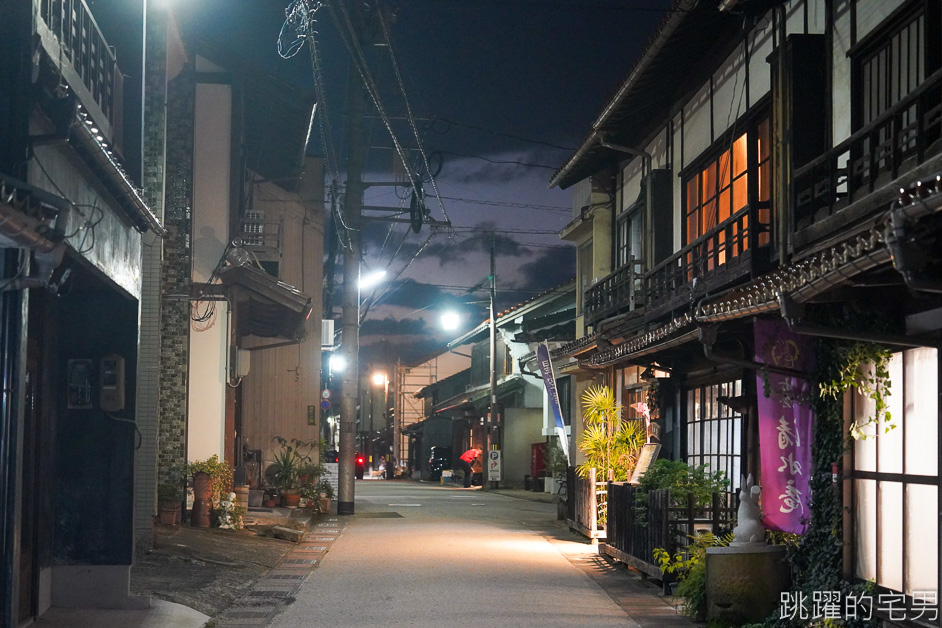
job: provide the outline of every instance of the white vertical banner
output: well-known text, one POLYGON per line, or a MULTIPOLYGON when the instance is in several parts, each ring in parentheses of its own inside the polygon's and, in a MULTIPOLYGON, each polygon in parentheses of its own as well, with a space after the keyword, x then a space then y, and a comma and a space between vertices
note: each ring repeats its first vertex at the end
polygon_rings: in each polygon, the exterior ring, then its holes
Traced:
POLYGON ((560 445, 565 455, 568 465, 570 462, 568 443, 568 438, 562 417, 555 377, 551 361, 547 344, 544 342, 537 347, 537 356, 540 369, 548 396, 549 402, 555 421, 554 429, 559 439, 560 445))

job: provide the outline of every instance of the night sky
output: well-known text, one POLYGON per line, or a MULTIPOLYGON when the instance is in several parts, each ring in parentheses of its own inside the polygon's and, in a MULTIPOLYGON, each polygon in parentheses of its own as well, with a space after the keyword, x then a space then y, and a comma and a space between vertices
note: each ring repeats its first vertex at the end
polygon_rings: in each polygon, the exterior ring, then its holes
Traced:
MULTIPOLYGON (((498 298, 502 310, 574 277, 574 249, 555 234, 571 220, 571 192, 548 188, 549 179, 587 136, 596 117, 625 76, 669 4, 668 0, 410 0, 396 3, 395 19, 389 23, 391 46, 427 154, 440 153, 443 167, 435 180, 454 231, 441 231, 430 239, 427 225, 418 236, 407 232, 407 225, 373 225, 364 231, 364 271, 386 267, 392 280, 366 298, 374 303, 361 330, 362 363, 413 359, 425 355, 455 335, 437 330, 441 303, 486 299, 486 291, 466 292, 488 276, 489 232, 496 231, 498 298)), ((313 71, 307 49, 287 61, 277 54, 276 43, 288 2, 265 0, 174 0, 184 28, 233 51, 268 73, 313 92, 313 71)), ((327 101, 340 163, 343 155, 342 112, 350 56, 326 7, 315 14, 327 101)), ((380 96, 389 116, 403 118, 407 109, 386 47, 373 47, 367 61, 380 86, 380 96)), ((369 123, 370 144, 366 180, 390 181, 392 158, 390 135, 375 116, 369 123)), ((364 201, 369 205, 401 206, 395 188, 373 188, 364 201)), ((397 120, 392 127, 403 145, 414 149, 417 143, 406 120, 397 120)), ((464 330, 487 317, 481 306, 467 306, 464 330)), ((433 219, 445 218, 429 183, 425 184, 433 219)), ((321 154, 323 144, 316 124, 308 152, 321 154)))

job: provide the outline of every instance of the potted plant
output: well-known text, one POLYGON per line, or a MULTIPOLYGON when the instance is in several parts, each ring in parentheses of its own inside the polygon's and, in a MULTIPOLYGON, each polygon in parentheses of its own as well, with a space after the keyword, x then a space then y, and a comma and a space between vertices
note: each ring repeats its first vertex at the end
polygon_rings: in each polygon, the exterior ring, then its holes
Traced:
POLYGON ((545 449, 544 458, 545 471, 544 488, 545 492, 553 494, 557 494, 560 485, 565 476, 567 465, 567 461, 561 446, 559 444, 558 439, 553 437, 545 449))
POLYGON ((182 486, 178 483, 172 483, 168 482, 158 485, 158 520, 161 525, 175 525, 179 524, 183 494, 182 486))
POLYGON ((297 508, 300 500, 302 484, 302 471, 308 469, 311 462, 311 452, 315 446, 313 442, 296 439, 288 440, 282 437, 274 437, 273 440, 279 443, 280 449, 274 456, 273 464, 275 468, 273 478, 276 485, 282 497, 282 504, 289 508, 297 508))

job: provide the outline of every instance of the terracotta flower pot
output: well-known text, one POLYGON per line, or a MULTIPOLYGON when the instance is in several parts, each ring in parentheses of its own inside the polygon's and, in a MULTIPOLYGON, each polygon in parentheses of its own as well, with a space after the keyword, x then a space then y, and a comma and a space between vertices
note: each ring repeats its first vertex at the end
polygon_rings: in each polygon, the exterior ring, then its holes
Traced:
POLYGON ((297 508, 300 500, 300 493, 295 491, 287 491, 282 494, 282 505, 289 508, 297 508))
POLYGON ((199 472, 193 477, 194 497, 194 503, 192 511, 192 525, 195 527, 210 527, 210 521, 211 476, 203 472, 199 472))
POLYGON ((171 502, 160 502, 158 509, 158 522, 162 525, 178 525, 180 520, 180 503, 175 501, 171 502))

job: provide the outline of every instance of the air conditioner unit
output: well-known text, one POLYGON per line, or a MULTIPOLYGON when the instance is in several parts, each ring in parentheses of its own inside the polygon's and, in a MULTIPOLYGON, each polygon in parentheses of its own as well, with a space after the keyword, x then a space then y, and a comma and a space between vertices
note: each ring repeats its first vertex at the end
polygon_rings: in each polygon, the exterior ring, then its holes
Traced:
POLYGON ((322 349, 334 347, 334 325, 335 321, 333 320, 324 319, 322 322, 321 345, 322 349))

